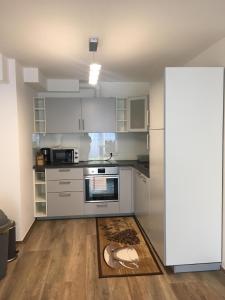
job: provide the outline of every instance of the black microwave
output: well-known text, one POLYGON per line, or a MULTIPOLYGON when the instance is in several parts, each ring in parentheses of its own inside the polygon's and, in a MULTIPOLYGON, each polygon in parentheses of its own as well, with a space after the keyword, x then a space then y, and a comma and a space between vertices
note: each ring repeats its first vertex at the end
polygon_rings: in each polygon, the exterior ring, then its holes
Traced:
POLYGON ((51 149, 51 162, 54 163, 74 163, 74 149, 51 149))

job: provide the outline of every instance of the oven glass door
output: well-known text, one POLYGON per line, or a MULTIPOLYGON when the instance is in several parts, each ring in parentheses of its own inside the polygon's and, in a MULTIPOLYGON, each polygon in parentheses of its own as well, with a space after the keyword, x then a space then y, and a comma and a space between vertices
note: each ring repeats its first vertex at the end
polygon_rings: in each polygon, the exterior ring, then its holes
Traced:
POLYGON ((115 176, 105 175, 97 175, 95 176, 89 176, 85 177, 85 186, 86 202, 91 202, 114 201, 118 201, 119 187, 119 176, 113 175, 115 176))

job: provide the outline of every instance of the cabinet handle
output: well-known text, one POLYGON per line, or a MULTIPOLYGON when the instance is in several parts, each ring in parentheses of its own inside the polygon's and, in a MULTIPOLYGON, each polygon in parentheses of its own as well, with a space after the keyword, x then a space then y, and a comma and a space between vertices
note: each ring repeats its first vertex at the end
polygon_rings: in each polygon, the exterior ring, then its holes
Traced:
POLYGON ((62 172, 70 172, 70 169, 60 169, 57 171, 62 172))
POLYGON ((79 131, 80 129, 80 122, 81 120, 79 118, 79 131))
POLYGON ((149 151, 149 134, 147 134, 147 139, 146 137, 147 141, 147 148, 149 151))
POLYGON ((64 185, 68 184, 72 184, 71 183, 70 181, 60 181, 59 184, 66 184, 64 185))
POLYGON ((149 125, 149 110, 147 110, 146 113, 146 122, 148 128, 149 125))
POLYGON ((71 195, 71 193, 59 193, 59 197, 70 197, 71 195))
POLYGON ((84 129, 84 119, 82 119, 83 127, 83 131, 84 129))
POLYGON ((96 206, 100 208, 101 207, 107 207, 109 205, 105 204, 97 204, 96 206))

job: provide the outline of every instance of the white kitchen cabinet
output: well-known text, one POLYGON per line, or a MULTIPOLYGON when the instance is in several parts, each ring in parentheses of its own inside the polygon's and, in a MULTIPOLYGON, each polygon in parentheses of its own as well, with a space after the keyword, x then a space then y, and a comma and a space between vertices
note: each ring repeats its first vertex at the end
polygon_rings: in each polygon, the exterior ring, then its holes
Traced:
POLYGON ((48 180, 48 193, 51 192, 55 192, 72 191, 83 191, 83 180, 74 180, 62 179, 60 180, 48 180))
POLYGON ((133 186, 132 181, 132 168, 126 167, 121 167, 120 170, 120 182, 119 186, 120 190, 119 194, 120 212, 121 213, 133 213, 133 195, 132 190, 133 186))
POLYGON ((82 128, 84 132, 115 132, 116 130, 116 99, 114 98, 90 98, 86 99, 82 99, 82 128))
POLYGON ((82 130, 81 104, 81 100, 72 98, 45 98, 46 124, 46 133, 71 133, 78 132, 82 130))
POLYGON ((34 216, 37 217, 43 217, 47 216, 47 201, 46 188, 45 171, 39 172, 35 172, 35 169, 33 172, 33 177, 34 197, 34 216))
POLYGON ((146 132, 148 129, 148 96, 142 96, 144 97, 116 98, 46 98, 34 97, 34 132, 45 133, 64 133, 87 132, 146 132))
POLYGON ((104 215, 119 214, 120 210, 119 203, 117 202, 100 202, 98 203, 85 203, 85 215, 91 215, 89 216, 96 215, 104 215))
POLYGON ((164 157, 164 130, 150 130, 150 141, 151 145, 150 154, 150 193, 151 191, 150 205, 149 232, 149 237, 157 252, 160 257, 163 258, 165 254, 165 207, 164 175, 165 170, 164 157))
POLYGON ((84 203, 83 180, 83 168, 58 168, 56 169, 46 169, 47 189, 47 205, 48 209, 47 214, 48 217, 69 216, 73 216, 84 215, 84 203))
POLYGON ((116 101, 116 131, 119 132, 127 132, 128 130, 127 126, 128 122, 128 114, 127 103, 127 99, 125 98, 117 98, 116 101))
POLYGON ((48 217, 67 216, 76 216, 83 215, 84 213, 84 209, 83 192, 72 192, 66 191, 68 192, 52 193, 48 193, 48 199, 47 197, 48 205, 48 217))
POLYGON ((128 98, 128 131, 140 132, 144 132, 147 131, 148 127, 148 113, 149 115, 148 108, 148 99, 147 95, 142 97, 132 97, 128 98))
POLYGON ((86 132, 116 132, 116 102, 115 98, 89 98, 85 99, 65 98, 46 98, 45 102, 46 120, 46 133, 63 133, 86 132))
POLYGON ((224 67, 183 67, 175 68, 166 68, 164 90, 160 95, 164 95, 164 107, 155 105, 151 106, 152 114, 159 114, 159 107, 165 121, 165 129, 158 122, 158 129, 155 122, 151 125, 150 134, 150 162, 151 202, 151 221, 149 237, 155 249, 165 265, 174 266, 175 272, 181 272, 195 270, 214 270, 220 268, 221 258, 222 197, 223 191, 222 185, 223 147, 223 135, 224 67))
POLYGON ((149 179, 140 172, 139 171, 135 171, 135 197, 134 201, 135 207, 135 214, 138 220, 147 234, 148 230, 149 232, 150 218, 149 220, 150 212, 150 198, 149 183, 149 179))
POLYGON ((34 123, 34 132, 39 133, 45 133, 46 131, 46 119, 45 102, 45 98, 41 97, 34 97, 33 102, 34 123))
POLYGON ((48 169, 46 171, 46 178, 48 181, 51 180, 75 179, 79 180, 83 179, 83 168, 66 168, 62 167, 64 168, 60 168, 48 169))

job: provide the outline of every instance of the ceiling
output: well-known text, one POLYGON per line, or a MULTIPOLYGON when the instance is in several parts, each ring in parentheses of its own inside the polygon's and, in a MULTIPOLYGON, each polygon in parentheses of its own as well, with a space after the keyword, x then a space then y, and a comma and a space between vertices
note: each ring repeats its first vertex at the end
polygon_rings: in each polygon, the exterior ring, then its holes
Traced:
POLYGON ((88 66, 92 59, 92 55, 88 51, 88 37, 95 36, 99 37, 99 47, 94 59, 102 65, 101 80, 108 81, 149 81, 154 79, 165 66, 181 65, 211 45, 225 36, 225 0, 219 0, 92 0, 22 0, 18 1, 0 0, 0 52, 9 57, 14 57, 25 66, 32 66, 39 67, 43 74, 50 78, 74 78, 86 81, 88 77, 88 66))

